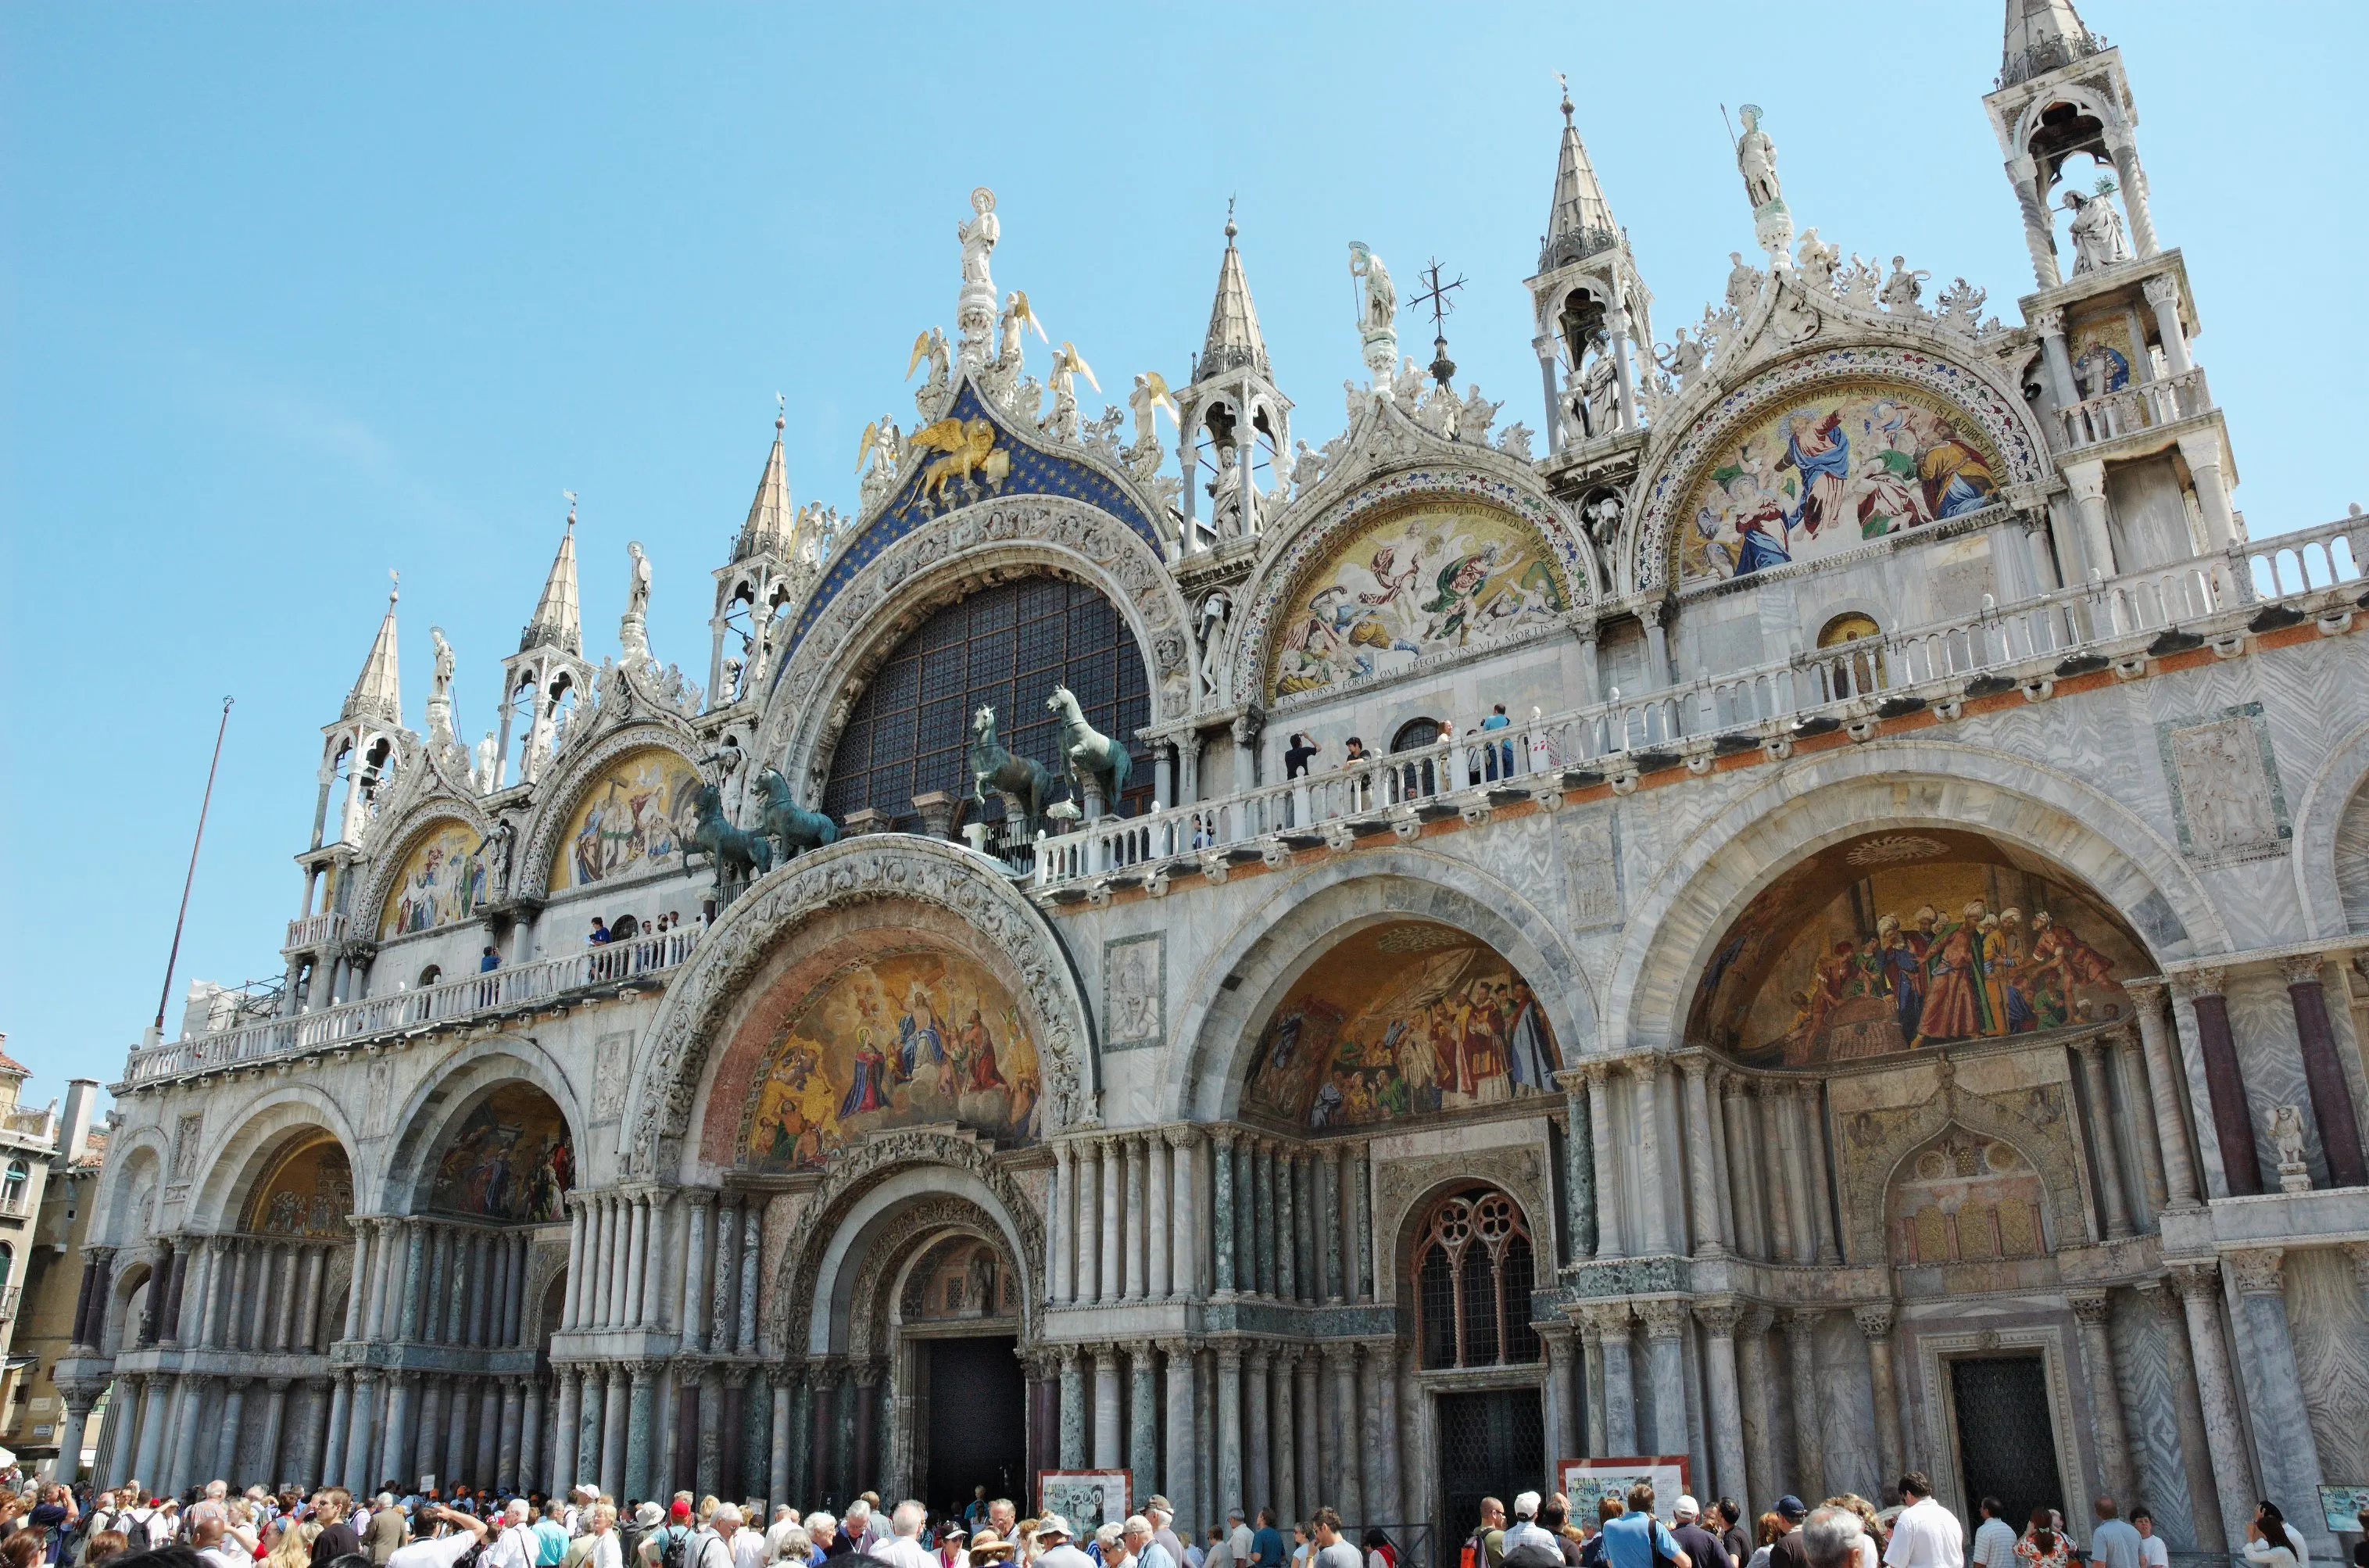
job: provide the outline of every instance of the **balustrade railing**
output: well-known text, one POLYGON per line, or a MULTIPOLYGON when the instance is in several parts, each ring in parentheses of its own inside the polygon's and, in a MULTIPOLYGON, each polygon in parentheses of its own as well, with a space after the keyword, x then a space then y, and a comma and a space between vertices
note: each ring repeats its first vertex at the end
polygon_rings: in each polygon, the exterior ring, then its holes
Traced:
POLYGON ((343 941, 348 930, 348 915, 332 911, 292 920, 288 922, 284 949, 290 950, 324 947, 343 941))
POLYGON ((394 1033, 478 1013, 507 1011, 572 992, 613 984, 671 968, 689 958, 699 938, 699 927, 685 928, 599 945, 562 956, 484 971, 416 990, 406 990, 132 1051, 123 1081, 131 1084, 303 1053, 380 1034, 394 1033))
MULTIPOLYGON (((2328 525, 2041 596, 1938 624, 1868 637, 1634 696, 1624 696, 1494 732, 1469 732, 1452 740, 1136 818, 1106 818, 1037 842, 1035 880, 1043 887, 1208 851, 1237 862, 1261 858, 1252 841, 1303 836, 1310 846, 1333 825, 1362 820, 1373 831, 1399 807, 1424 817, 1431 798, 1482 786, 1530 790, 1560 772, 1574 784, 1678 765, 1688 753, 1748 749, 1785 730, 1831 729, 1854 717, 1894 716, 1975 687, 1976 681, 2078 673, 2078 663, 2130 638, 2170 633, 2222 612, 2362 580, 2369 556, 2369 516, 2355 515, 2328 525)), ((1436 802, 1438 815, 1460 808, 1436 802)))
POLYGON ((2138 382, 2057 410, 2061 450, 2070 451, 2115 440, 2148 429, 2165 426, 2204 415, 2213 404, 2203 366, 2193 366, 2188 371, 2146 382, 2138 382))

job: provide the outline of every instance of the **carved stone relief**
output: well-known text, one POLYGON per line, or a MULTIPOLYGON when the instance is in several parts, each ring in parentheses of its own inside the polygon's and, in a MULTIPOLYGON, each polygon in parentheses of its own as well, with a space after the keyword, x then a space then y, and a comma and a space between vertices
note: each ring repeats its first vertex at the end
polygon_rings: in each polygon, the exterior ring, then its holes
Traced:
POLYGON ((2174 818, 2182 850, 2209 864, 2252 859, 2283 853, 2293 831, 2260 704, 2252 702, 2212 715, 2161 722, 2157 726, 2158 743, 2171 792, 2174 818))

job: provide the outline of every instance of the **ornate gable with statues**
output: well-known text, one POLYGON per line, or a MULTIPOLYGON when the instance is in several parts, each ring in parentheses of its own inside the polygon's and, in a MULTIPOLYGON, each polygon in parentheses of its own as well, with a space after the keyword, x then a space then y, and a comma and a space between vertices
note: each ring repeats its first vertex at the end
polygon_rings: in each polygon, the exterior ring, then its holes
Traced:
POLYGON ((1988 1492, 2015 1517, 2142 1499, 2175 1552, 2226 1555, 2267 1496, 2326 1554, 2323 1492, 2369 1479, 2369 521, 2247 532, 2184 264, 2153 227, 2123 62, 2063 0, 2006 0, 2003 59, 1985 101, 2029 240, 2031 289, 1830 237, 1785 195, 1782 100, 1742 109, 1734 165, 1701 169, 1734 231, 1720 299, 1660 308, 1582 141, 1574 103, 1539 106, 1550 222, 1529 278, 1539 389, 1458 387, 1437 265, 1415 275, 1342 235, 1350 291, 1327 367, 1271 357, 1230 211, 1199 352, 1112 372, 991 269, 1004 214, 982 188, 944 238, 954 327, 882 325, 876 387, 914 406, 866 426, 853 497, 793 498, 787 405, 714 593, 704 686, 653 646, 649 605, 688 565, 676 539, 602 537, 628 593, 613 643, 584 641, 575 502, 481 741, 463 741, 441 632, 421 730, 405 727, 394 597, 325 741, 303 887, 275 982, 202 995, 129 1056, 62 1391, 70 1425, 111 1385, 101 1480, 345 1482, 424 1473, 488 1486, 818 1500, 873 1490, 946 1506, 1064 1470, 1166 1495, 1196 1535, 1238 1506, 1383 1522, 1407 1544, 1467 1539, 1479 1495, 1561 1487, 1560 1459, 1682 1455, 1696 1495, 1879 1497, 1913 1468, 1963 1516, 1988 1492), (1337 416, 1284 388, 1349 374, 1337 416), (1401 352, 1403 319, 1431 326, 1431 362, 1401 352))

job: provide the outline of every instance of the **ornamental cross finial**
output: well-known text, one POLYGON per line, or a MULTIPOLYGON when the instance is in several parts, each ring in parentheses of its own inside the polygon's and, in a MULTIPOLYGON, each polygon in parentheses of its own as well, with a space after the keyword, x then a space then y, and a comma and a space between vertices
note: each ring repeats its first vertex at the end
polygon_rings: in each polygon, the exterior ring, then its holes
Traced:
POLYGON ((1443 318, 1455 308, 1449 293, 1465 286, 1466 280, 1460 275, 1453 280, 1443 281, 1439 264, 1435 257, 1417 276, 1429 286, 1410 298, 1407 308, 1411 311, 1427 307, 1434 317, 1436 357, 1429 369, 1440 386, 1448 388, 1456 368, 1454 362, 1448 358, 1443 318))

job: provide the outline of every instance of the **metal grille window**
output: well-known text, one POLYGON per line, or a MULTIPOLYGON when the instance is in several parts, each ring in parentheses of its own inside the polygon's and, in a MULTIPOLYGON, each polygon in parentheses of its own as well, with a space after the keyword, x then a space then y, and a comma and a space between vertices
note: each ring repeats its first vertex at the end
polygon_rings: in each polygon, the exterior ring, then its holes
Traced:
POLYGON ((1515 1202, 1495 1187, 1473 1186, 1443 1198, 1432 1211, 1417 1248, 1415 1263, 1417 1335, 1425 1368, 1459 1368, 1536 1363, 1540 1346, 1528 1317, 1535 1276, 1532 1244, 1515 1202))
MULTIPOLYGON (((935 612, 897 647, 858 701, 835 750, 822 807, 836 819, 869 807, 902 829, 918 829, 915 796, 943 791, 967 806, 972 784, 967 758, 971 715, 982 704, 995 709, 1000 742, 1015 755, 1034 757, 1059 781, 1067 775, 1059 760, 1059 719, 1045 704, 1057 685, 1074 692, 1088 724, 1137 750, 1129 786, 1116 808, 1132 813, 1147 808, 1154 785, 1149 757, 1132 738, 1150 719, 1143 656, 1114 607, 1092 588, 1048 577, 990 586, 935 612)), ((1001 801, 990 792, 984 817, 1001 819, 1001 801)))

